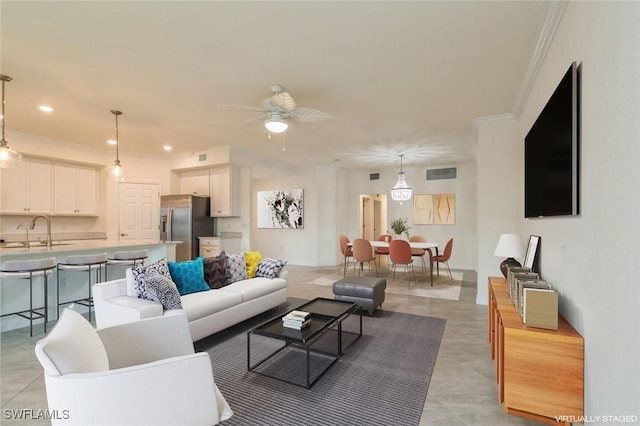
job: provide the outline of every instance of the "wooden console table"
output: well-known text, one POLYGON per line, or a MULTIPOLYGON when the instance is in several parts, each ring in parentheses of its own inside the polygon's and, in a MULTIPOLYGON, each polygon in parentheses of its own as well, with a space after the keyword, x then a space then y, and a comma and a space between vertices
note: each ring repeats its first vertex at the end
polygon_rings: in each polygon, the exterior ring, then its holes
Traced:
POLYGON ((531 327, 524 325, 508 295, 506 288, 506 280, 502 277, 489 277, 488 296, 489 336, 491 355, 496 367, 496 379, 499 389, 499 401, 503 406, 505 412, 552 424, 570 423, 559 419, 581 419, 584 415, 584 341, 582 336, 559 314, 557 331, 531 327))

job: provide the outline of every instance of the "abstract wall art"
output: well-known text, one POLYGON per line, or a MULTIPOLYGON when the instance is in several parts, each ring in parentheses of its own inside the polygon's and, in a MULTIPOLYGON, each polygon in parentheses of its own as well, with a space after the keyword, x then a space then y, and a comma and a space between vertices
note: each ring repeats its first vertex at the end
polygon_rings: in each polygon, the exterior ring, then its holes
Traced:
POLYGON ((263 228, 290 229, 302 229, 304 224, 303 219, 303 189, 293 189, 289 190, 257 191, 257 228, 263 228))
POLYGON ((414 195, 413 205, 414 215, 414 224, 440 224, 451 225, 455 224, 455 193, 445 193, 443 194, 418 194, 414 195))

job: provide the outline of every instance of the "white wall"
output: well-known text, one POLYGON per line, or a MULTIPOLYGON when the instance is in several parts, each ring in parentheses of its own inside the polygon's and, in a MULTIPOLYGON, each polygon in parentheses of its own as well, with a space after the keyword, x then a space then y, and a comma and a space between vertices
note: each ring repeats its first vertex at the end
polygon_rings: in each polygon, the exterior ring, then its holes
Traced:
MULTIPOLYGON (((510 181, 517 201, 518 232, 524 237, 533 234, 541 236, 541 275, 560 292, 560 312, 585 338, 585 413, 587 417, 622 415, 640 416, 640 369, 637 364, 640 351, 640 291, 636 271, 640 255, 640 174, 638 167, 640 156, 640 33, 637 26, 640 21, 640 2, 569 2, 515 129, 515 136, 507 124, 481 126, 478 139, 479 258, 478 297, 486 292, 486 275, 491 274, 490 255, 493 251, 490 233, 497 233, 504 219, 509 228, 513 223, 513 210, 507 206, 515 201, 511 195, 490 191, 499 180, 510 181), (523 220, 523 142, 526 134, 572 61, 582 62, 580 216, 523 220), (507 159, 519 161, 519 168, 503 176, 504 171, 490 154, 493 141, 497 150, 505 150, 507 159), (494 216, 501 206, 507 214, 504 218, 494 216)), ((606 423, 601 417, 597 424, 606 423)))
POLYGON ((257 229, 256 215, 252 213, 252 250, 260 251, 263 257, 274 257, 286 260, 289 264, 311 266, 321 266, 336 265, 338 245, 336 231, 337 215, 343 214, 337 206, 337 171, 332 168, 316 168, 285 177, 266 179, 254 180, 253 185, 252 198, 256 199, 258 191, 302 188, 304 192, 304 201, 303 210, 304 214, 303 229, 257 229))
MULTIPOLYGON (((513 118, 504 116, 475 120, 475 128, 477 148, 477 215, 478 227, 477 260, 478 268, 476 301, 480 304, 488 304, 488 276, 501 276, 499 265, 504 259, 493 255, 501 233, 518 233, 519 220, 522 216, 524 200, 522 196, 522 181, 515 177, 522 173, 522 150, 516 136, 516 123, 513 118)), ((525 243, 527 238, 521 234, 525 243)))

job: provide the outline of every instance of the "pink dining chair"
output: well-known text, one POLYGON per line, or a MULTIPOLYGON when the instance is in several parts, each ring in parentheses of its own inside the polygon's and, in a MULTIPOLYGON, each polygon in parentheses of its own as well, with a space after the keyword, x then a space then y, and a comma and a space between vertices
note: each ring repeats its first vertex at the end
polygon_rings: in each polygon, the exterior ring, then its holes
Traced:
POLYGON ((376 261, 376 257, 373 251, 371 243, 366 239, 358 238, 353 241, 352 247, 354 260, 356 261, 354 268, 360 263, 359 276, 363 271, 363 266, 364 262, 368 262, 368 266, 370 271, 370 265, 373 261, 376 268, 376 276, 378 276, 378 270, 376 261))
MULTIPOLYGON (((431 249, 427 249, 411 248, 412 256, 421 259, 422 265, 423 274, 426 275, 426 268, 425 255, 427 251, 432 255, 431 249)), ((426 242, 425 237, 418 235, 414 235, 409 238, 409 242, 426 242)))
MULTIPOLYGON (((408 241, 397 239, 390 242, 389 255, 392 265, 391 269, 393 273, 392 280, 395 281, 396 264, 405 265, 405 276, 408 270, 408 266, 410 265, 413 273, 413 277, 416 287, 417 283, 413 263, 412 250, 408 241)), ((409 289, 410 287, 410 281, 409 283, 409 289)))
POLYGON ((448 262, 451 256, 452 252, 453 238, 451 238, 446 244, 444 251, 442 255, 434 256, 432 259, 436 264, 438 276, 439 274, 439 263, 444 263, 447 267, 448 272, 451 279, 453 279, 448 262))
MULTIPOLYGON (((376 257, 383 255, 388 257, 389 255, 389 248, 387 247, 376 247, 375 249, 375 253, 376 257)), ((377 241, 386 241, 390 242, 393 238, 391 234, 385 233, 378 235, 377 241)))
POLYGON ((347 277, 346 276, 346 272, 348 265, 348 259, 353 258, 353 254, 352 247, 349 246, 349 238, 344 235, 340 235, 339 239, 341 251, 343 255, 343 260, 342 265, 344 268, 344 272, 343 276, 347 277))

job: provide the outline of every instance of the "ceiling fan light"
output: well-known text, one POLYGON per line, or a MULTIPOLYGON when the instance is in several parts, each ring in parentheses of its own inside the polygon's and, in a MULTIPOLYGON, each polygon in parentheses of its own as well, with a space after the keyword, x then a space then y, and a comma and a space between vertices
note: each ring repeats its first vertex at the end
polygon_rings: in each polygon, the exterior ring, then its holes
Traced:
POLYGON ((275 115, 264 121, 265 128, 272 133, 281 133, 287 130, 288 126, 287 122, 279 115, 275 115))

